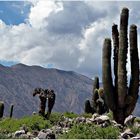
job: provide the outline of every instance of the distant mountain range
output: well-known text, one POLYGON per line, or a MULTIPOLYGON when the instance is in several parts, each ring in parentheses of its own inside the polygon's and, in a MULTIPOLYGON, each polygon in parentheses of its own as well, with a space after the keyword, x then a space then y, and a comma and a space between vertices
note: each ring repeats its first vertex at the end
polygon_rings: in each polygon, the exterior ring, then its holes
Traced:
MULTIPOLYGON (((27 115, 31 115, 33 111, 38 112, 39 105, 39 101, 40 102, 38 97, 33 97, 32 94, 33 90, 38 87, 45 88, 49 88, 54 90, 56 94, 56 102, 53 111, 60 112, 64 112, 69 111, 67 112, 83 113, 84 111, 84 103, 87 98, 91 99, 92 94, 92 90, 93 80, 87 77, 77 73, 70 71, 66 71, 55 69, 49 69, 38 66, 29 66, 22 64, 18 64, 10 67, 6 67, 2 65, 0 65, 0 100, 4 101, 5 105, 5 115, 8 116, 9 112, 10 104, 14 104, 14 117, 19 117, 27 115)), ((140 116, 140 112, 138 109, 140 106, 140 100, 139 100, 135 113, 136 114, 140 116)))

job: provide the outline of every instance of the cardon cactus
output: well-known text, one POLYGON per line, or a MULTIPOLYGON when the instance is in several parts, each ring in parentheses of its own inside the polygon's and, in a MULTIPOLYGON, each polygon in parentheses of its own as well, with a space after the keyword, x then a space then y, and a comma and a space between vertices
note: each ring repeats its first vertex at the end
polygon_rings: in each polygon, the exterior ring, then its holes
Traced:
POLYGON ((129 43, 130 41, 130 51, 131 71, 131 75, 129 84, 128 88, 127 75, 126 65, 127 61, 128 43, 127 31, 128 25, 129 10, 127 8, 123 8, 121 13, 120 20, 120 32, 118 32, 117 25, 114 24, 112 27, 112 34, 114 50, 114 86, 113 83, 111 69, 111 48, 112 50, 111 43, 111 39, 107 38, 104 41, 103 49, 102 68, 103 72, 102 73, 103 83, 103 87, 105 92, 105 96, 107 103, 108 106, 113 113, 113 116, 116 122, 123 124, 126 117, 130 115, 133 111, 135 107, 138 98, 139 82, 139 60, 138 56, 137 37, 137 29, 136 25, 131 25, 130 28, 129 43))
POLYGON ((10 116, 8 117, 12 118, 13 114, 13 110, 14 106, 15 105, 11 104, 10 109, 10 116))
POLYGON ((52 109, 55 103, 56 94, 55 96, 54 90, 49 90, 48 95, 47 93, 48 104, 48 108, 46 116, 45 114, 46 118, 48 118, 49 119, 52 109))
POLYGON ((93 94, 92 99, 92 103, 91 105, 89 100, 86 100, 85 105, 85 113, 92 113, 92 114, 96 112, 96 113, 101 114, 102 114, 108 111, 108 110, 105 100, 104 96, 104 92, 102 88, 99 88, 99 78, 97 77, 96 76, 94 81, 93 88, 93 94))
POLYGON ((44 90, 41 88, 37 88, 35 89, 34 89, 33 93, 33 97, 37 95, 39 95, 40 103, 39 113, 41 116, 45 116, 46 100, 48 99, 46 99, 46 95, 44 94, 44 90))
POLYGON ((2 118, 4 113, 4 102, 1 101, 0 104, 0 118, 2 118))
POLYGON ((107 107, 104 95, 104 91, 103 88, 99 88, 98 91, 96 88, 95 92, 97 95, 95 96, 99 98, 96 98, 95 103, 94 109, 95 109, 97 113, 101 115, 102 114, 106 112, 108 112, 108 107, 107 107))
POLYGON ((45 90, 41 88, 36 88, 33 92, 33 96, 38 95, 39 95, 40 101, 40 105, 39 114, 44 117, 48 119, 50 115, 55 102, 55 94, 53 90, 45 89, 45 90), (48 107, 47 114, 45 114, 46 103, 48 99, 48 107))
POLYGON ((92 113, 92 108, 90 104, 90 102, 91 101, 87 100, 85 102, 85 113, 92 113))

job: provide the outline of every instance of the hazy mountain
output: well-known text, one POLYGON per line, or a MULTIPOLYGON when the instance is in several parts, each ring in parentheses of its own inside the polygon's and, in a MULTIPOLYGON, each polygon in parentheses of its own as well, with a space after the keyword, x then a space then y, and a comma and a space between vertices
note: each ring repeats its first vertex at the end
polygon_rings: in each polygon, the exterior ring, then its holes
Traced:
POLYGON ((5 114, 8 115, 9 111, 10 104, 13 103, 15 104, 14 111, 14 115, 15 117, 19 117, 25 115, 32 114, 33 111, 38 111, 39 103, 39 98, 37 97, 32 97, 32 93, 33 89, 37 87, 48 88, 54 89, 54 90, 56 94, 56 102, 53 110, 61 112, 66 111, 79 113, 83 113, 84 102, 86 98, 91 97, 92 89, 92 85, 93 81, 90 79, 84 76, 71 71, 65 71, 54 69, 48 69, 37 66, 27 66, 22 64, 18 64, 11 67, 6 67, 2 65, 0 65, 0 100, 3 100, 5 103, 5 114))
MULTIPOLYGON (((0 100, 4 101, 5 103, 5 115, 9 115, 9 108, 11 103, 15 104, 14 111, 14 115, 15 117, 19 117, 32 114, 33 111, 38 111, 39 105, 39 98, 37 97, 32 97, 32 91, 37 87, 54 89, 54 90, 56 94, 56 102, 53 111, 62 112, 67 111, 71 112, 80 113, 84 112, 83 107, 84 109, 84 103, 87 98, 91 99, 92 93, 92 87, 93 81, 87 77, 71 71, 65 71, 54 69, 47 69, 42 67, 36 66, 27 66, 22 64, 18 64, 10 67, 6 67, 2 65, 0 65, 0 100)), ((140 116, 140 110, 139 112, 140 104, 140 98, 137 105, 137 106, 135 110, 135 114, 140 116)))

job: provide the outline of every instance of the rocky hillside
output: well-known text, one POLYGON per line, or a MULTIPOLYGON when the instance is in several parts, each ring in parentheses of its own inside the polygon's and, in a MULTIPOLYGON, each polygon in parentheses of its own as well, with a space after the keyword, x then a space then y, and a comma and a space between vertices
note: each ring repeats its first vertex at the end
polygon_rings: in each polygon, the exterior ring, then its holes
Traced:
POLYGON ((33 116, 26 117, 19 119, 10 119, 6 118, 1 120, 0 123, 0 139, 31 139, 140 139, 140 119, 139 117, 135 117, 131 115, 125 119, 124 126, 120 125, 122 124, 118 124, 113 120, 112 119, 112 114, 110 113, 102 115, 94 114, 85 114, 79 115, 72 113, 63 113, 65 114, 57 113, 52 113, 50 119, 46 120, 40 116, 36 115, 31 115, 33 116))
POLYGON ((37 87, 54 89, 54 90, 56 94, 56 103, 53 110, 59 112, 64 112, 64 111, 80 113, 83 112, 83 108, 85 99, 91 96, 92 86, 93 81, 90 79, 84 76, 71 71, 65 71, 54 69, 48 69, 37 66, 27 66, 22 64, 18 64, 11 67, 6 67, 2 65, 0 65, 0 100, 3 100, 5 103, 5 114, 8 115, 9 113, 9 108, 11 103, 15 104, 14 111, 14 116, 16 117, 20 117, 24 115, 28 115, 32 114, 33 111, 38 111, 39 104, 39 100, 38 97, 32 97, 32 93, 33 89, 37 87))
MULTIPOLYGON (((2 65, 0 65, 0 100, 4 101, 5 103, 5 115, 9 115, 9 108, 11 103, 15 104, 14 111, 14 117, 19 117, 32 114, 33 111, 37 112, 38 110, 39 105, 39 101, 38 97, 32 97, 32 93, 33 89, 37 87, 54 89, 54 90, 56 94, 56 102, 53 111, 60 112, 64 112, 68 111, 69 112, 82 113, 83 111, 84 103, 86 99, 87 98, 91 99, 92 87, 93 81, 87 77, 71 71, 65 71, 54 69, 47 69, 42 67, 36 66, 29 66, 21 64, 20 64, 15 65, 10 67, 6 67, 2 65)), ((139 116, 140 116, 140 110, 139 112, 140 102, 140 98, 139 101, 135 110, 135 114, 139 116)))

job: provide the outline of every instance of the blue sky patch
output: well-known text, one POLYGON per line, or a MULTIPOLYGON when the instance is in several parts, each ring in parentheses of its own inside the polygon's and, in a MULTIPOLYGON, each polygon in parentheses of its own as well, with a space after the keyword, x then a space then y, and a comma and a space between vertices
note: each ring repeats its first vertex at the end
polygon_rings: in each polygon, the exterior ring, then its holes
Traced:
POLYGON ((1 1, 0 4, 0 19, 6 23, 8 25, 17 25, 21 23, 24 23, 28 16, 28 14, 30 11, 31 4, 29 2, 19 1, 21 2, 17 1, 19 2, 15 1, 1 1))

